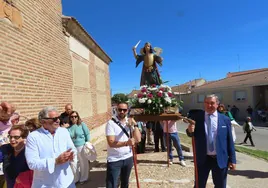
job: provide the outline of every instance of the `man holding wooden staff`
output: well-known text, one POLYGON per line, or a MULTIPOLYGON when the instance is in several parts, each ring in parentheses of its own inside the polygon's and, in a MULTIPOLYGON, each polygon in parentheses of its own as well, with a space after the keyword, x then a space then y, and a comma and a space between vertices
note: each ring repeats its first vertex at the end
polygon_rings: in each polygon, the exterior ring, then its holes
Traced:
POLYGON ((191 123, 186 131, 188 136, 193 137, 194 154, 196 161, 196 168, 197 173, 195 176, 195 188, 205 188, 207 182, 208 176, 210 171, 212 171, 213 182, 216 188, 226 188, 227 173, 228 169, 235 170, 236 166, 236 158, 234 144, 232 136, 230 119, 226 116, 217 112, 219 101, 216 95, 212 94, 205 97, 204 103, 205 111, 201 111, 197 113, 190 115, 190 118, 196 122, 195 125, 191 123))
POLYGON ((132 146, 141 141, 141 135, 137 124, 133 118, 127 118, 128 110, 128 105, 125 103, 119 103, 117 107, 117 112, 115 116, 110 120, 108 122, 106 126, 106 136, 108 145, 107 148, 107 154, 108 152, 107 161, 106 188, 117 188, 119 176, 121 183, 121 188, 128 188, 129 182, 129 178, 133 164, 133 159, 134 159, 134 166, 135 164, 135 158, 133 158, 133 148, 132 146))

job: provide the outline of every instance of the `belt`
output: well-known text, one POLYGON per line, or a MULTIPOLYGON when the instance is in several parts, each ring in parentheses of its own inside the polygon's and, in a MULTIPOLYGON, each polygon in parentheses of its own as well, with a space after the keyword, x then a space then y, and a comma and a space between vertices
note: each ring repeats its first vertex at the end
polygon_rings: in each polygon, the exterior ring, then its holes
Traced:
POLYGON ((206 155, 209 157, 215 159, 217 158, 217 155, 206 155))

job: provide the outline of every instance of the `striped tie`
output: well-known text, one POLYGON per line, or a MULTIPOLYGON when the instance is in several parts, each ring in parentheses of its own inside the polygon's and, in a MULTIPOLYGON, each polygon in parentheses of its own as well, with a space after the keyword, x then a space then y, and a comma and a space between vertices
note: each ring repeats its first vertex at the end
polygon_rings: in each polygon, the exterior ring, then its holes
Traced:
POLYGON ((214 146, 212 132, 212 126, 211 119, 211 115, 208 115, 208 125, 207 123, 208 129, 208 142, 209 148, 208 148, 210 152, 213 152, 214 150, 214 146))

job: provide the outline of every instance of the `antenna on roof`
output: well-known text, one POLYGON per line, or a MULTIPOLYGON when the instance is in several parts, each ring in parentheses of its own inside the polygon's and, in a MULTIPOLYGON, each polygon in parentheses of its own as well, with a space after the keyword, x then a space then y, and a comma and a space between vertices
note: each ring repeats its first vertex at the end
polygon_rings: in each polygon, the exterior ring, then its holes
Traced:
POLYGON ((240 73, 240 58, 239 54, 237 54, 238 60, 238 70, 240 73))

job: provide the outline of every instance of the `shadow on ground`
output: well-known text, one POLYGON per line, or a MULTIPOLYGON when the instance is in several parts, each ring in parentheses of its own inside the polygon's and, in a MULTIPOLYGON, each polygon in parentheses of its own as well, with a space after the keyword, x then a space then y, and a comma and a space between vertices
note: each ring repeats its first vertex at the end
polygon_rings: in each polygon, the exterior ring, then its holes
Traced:
POLYGON ((102 171, 98 171, 90 172, 90 175, 89 179, 85 184, 81 185, 77 184, 77 188, 83 188, 87 187, 94 188, 106 187, 105 181, 106 175, 106 170, 102 171))
POLYGON ((229 176, 230 175, 237 176, 242 176, 246 177, 250 179, 261 178, 268 178, 268 172, 265 172, 253 170, 236 170, 234 171, 228 171, 229 176))

